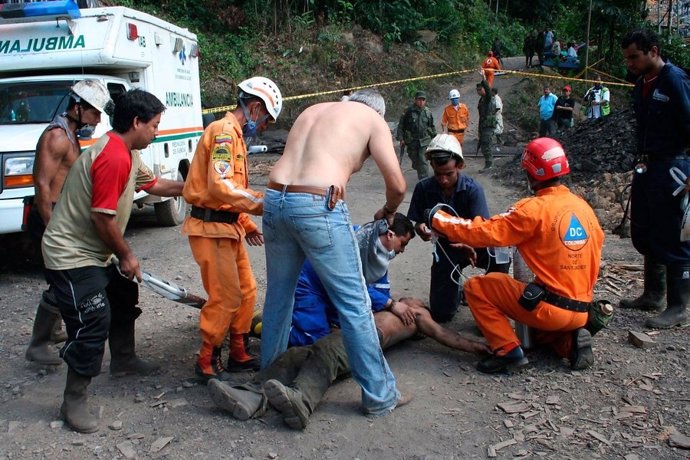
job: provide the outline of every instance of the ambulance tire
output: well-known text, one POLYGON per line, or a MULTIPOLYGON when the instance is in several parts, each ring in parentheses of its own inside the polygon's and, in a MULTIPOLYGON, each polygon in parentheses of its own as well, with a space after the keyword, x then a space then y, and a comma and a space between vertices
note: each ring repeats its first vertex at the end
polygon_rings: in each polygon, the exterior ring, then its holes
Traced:
MULTIPOLYGON (((164 226, 177 226, 183 223, 187 213, 188 205, 182 196, 170 198, 165 201, 154 204, 156 219, 159 225, 164 226)), ((178 176, 177 180, 183 181, 184 179, 178 171, 178 176)))

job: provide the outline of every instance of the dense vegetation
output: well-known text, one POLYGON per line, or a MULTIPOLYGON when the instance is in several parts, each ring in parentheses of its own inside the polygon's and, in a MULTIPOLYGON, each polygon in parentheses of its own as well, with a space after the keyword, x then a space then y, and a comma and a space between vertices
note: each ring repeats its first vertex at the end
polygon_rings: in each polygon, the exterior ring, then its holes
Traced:
MULTIPOLYGON (((115 0, 107 3, 125 5, 164 17, 198 33, 202 55, 202 84, 206 104, 219 104, 224 97, 208 81, 236 82, 255 72, 286 81, 283 85, 294 94, 321 89, 345 88, 352 85, 372 83, 388 78, 414 77, 425 72, 454 70, 475 67, 497 37, 501 40, 505 55, 521 55, 524 36, 547 27, 554 30, 559 41, 584 43, 586 36, 591 3, 590 64, 621 78, 625 72, 619 48, 620 37, 627 31, 643 24, 648 14, 645 0, 274 0, 115 0), (347 37, 358 32, 372 35, 379 40, 388 59, 377 59, 347 37), (313 88, 323 82, 325 87, 313 88)), ((675 62, 690 68, 690 54, 675 37, 663 51, 675 62)), ((412 83, 406 87, 408 94, 418 88, 412 83)))

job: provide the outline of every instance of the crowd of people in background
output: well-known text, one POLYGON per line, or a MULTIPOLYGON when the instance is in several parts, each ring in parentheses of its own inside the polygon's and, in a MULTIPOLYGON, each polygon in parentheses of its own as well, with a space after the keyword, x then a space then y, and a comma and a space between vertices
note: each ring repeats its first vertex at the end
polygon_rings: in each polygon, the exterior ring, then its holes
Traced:
POLYGON ((525 68, 530 68, 534 66, 533 60, 536 54, 539 67, 550 61, 552 65, 561 65, 565 63, 578 64, 578 52, 584 45, 572 40, 566 41, 562 41, 556 38, 554 30, 545 27, 539 31, 534 30, 526 34, 523 40, 523 44, 522 51, 525 57, 525 68))

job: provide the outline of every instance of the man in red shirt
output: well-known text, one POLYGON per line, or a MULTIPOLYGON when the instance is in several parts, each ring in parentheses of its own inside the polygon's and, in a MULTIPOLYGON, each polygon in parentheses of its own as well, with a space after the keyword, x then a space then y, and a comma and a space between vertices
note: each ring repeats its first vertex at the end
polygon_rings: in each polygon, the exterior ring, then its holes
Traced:
POLYGON ((105 341, 109 339, 111 355, 110 374, 137 372, 142 375, 158 369, 135 355, 134 324, 141 311, 136 305, 138 301, 138 286, 132 279, 141 280, 140 263, 123 237, 130 214, 135 190, 145 190, 151 194, 162 196, 180 196, 184 183, 156 178, 145 164, 136 150, 145 148, 155 139, 164 106, 154 95, 135 88, 118 98, 112 120, 113 130, 107 133, 77 159, 70 170, 43 237, 42 249, 46 270, 46 278, 56 299, 69 336, 60 354, 68 366, 68 370, 61 413, 67 424, 76 431, 86 433, 98 431, 98 418, 88 411, 87 390, 92 378, 100 373, 105 341), (113 253, 119 260, 119 269, 112 262, 113 253))

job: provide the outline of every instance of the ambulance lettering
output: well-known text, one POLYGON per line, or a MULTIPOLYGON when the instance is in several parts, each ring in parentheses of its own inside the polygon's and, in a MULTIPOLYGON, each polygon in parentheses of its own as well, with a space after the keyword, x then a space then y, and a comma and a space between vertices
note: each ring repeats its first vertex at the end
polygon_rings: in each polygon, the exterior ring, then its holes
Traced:
POLYGON ((17 54, 46 51, 55 51, 75 49, 80 48, 85 49, 85 40, 84 35, 74 36, 70 35, 62 37, 37 38, 31 38, 24 42, 20 40, 0 40, 0 54, 17 54))

